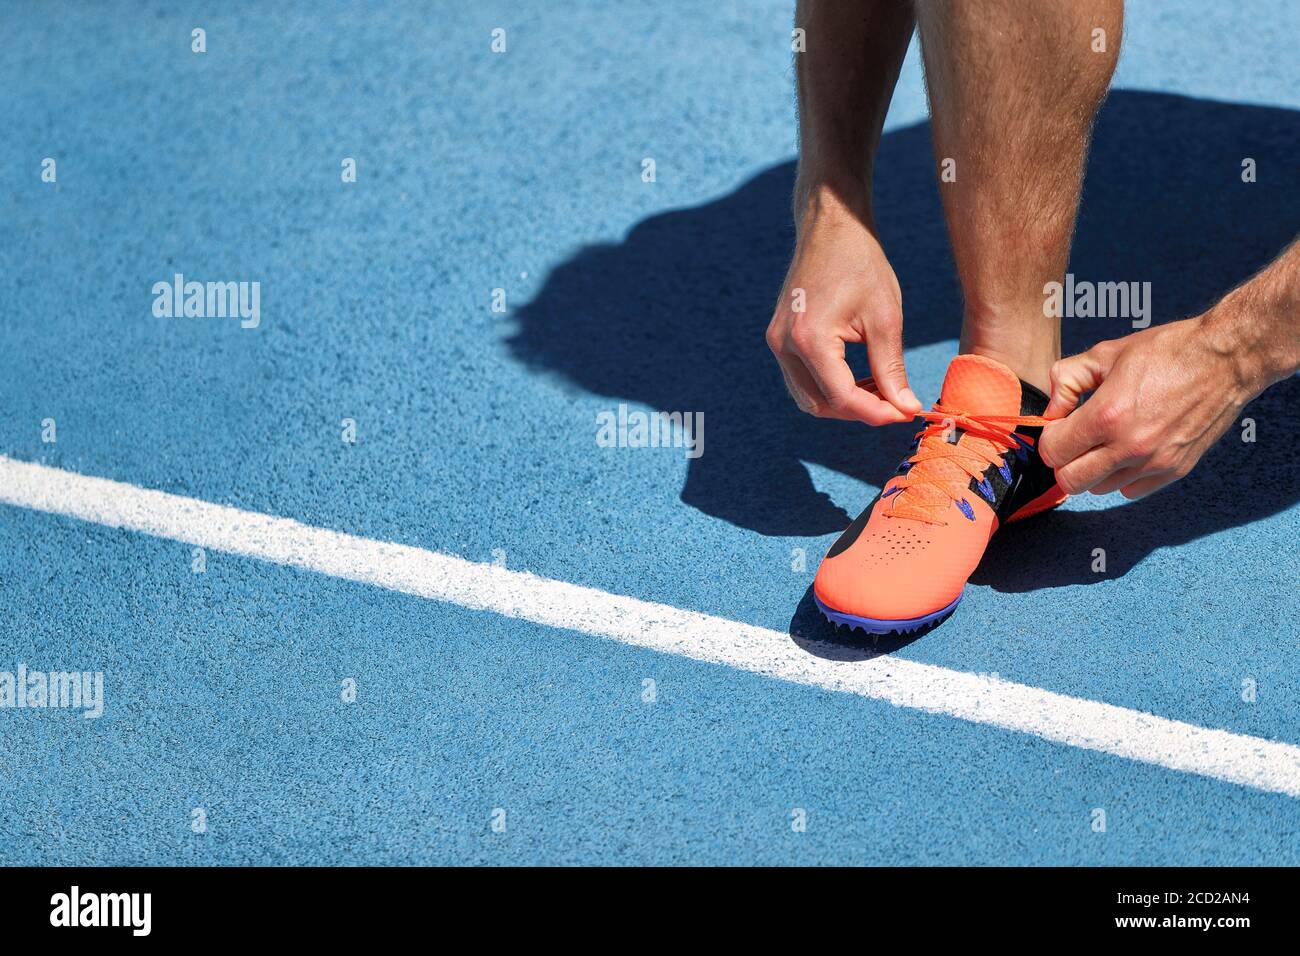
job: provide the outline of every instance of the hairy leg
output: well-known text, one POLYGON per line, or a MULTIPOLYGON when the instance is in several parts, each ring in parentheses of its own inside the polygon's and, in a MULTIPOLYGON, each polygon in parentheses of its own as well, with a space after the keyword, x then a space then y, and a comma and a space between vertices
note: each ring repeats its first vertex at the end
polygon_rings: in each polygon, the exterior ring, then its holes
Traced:
POLYGON ((1124 0, 915 0, 931 111, 931 121, 942 199, 964 297, 961 351, 986 355, 1006 364, 1023 379, 1047 391, 1052 364, 1060 357, 1060 319, 1044 315, 1044 284, 1062 280, 1067 266, 1092 122, 1108 87, 1117 60, 1122 30, 1124 0))

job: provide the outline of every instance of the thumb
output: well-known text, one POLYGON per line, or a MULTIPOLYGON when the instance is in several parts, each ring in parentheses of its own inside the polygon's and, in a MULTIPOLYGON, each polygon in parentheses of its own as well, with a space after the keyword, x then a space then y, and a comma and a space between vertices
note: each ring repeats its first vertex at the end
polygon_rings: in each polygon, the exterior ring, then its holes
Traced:
POLYGON ((868 341, 868 358, 873 378, 879 394, 889 403, 905 415, 914 416, 924 407, 908 385, 902 347, 901 328, 890 328, 876 335, 868 341))
POLYGON ((1044 413, 1045 418, 1063 418, 1077 407, 1083 394, 1099 387, 1113 364, 1114 352, 1110 342, 1103 342, 1085 352, 1059 360, 1053 366, 1050 373, 1051 385, 1050 401, 1044 413))

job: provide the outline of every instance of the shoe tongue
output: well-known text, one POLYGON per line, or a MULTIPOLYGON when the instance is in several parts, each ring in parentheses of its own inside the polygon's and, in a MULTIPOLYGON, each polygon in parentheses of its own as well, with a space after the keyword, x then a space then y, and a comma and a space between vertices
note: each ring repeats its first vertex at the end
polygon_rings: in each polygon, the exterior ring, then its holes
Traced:
POLYGON ((1015 373, 997 361, 980 355, 964 354, 956 357, 951 361, 943 384, 940 401, 944 408, 978 415, 1015 416, 1021 414, 1021 383, 1015 373))

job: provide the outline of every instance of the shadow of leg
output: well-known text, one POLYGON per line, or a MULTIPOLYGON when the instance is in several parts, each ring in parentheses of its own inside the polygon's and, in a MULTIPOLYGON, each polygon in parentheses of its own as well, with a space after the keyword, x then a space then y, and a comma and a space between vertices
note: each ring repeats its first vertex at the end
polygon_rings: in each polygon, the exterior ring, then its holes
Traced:
MULTIPOLYGON (((588 247, 554 269, 536 297, 517 311, 518 330, 508 342, 514 355, 528 366, 560 375, 593 394, 663 410, 705 413, 705 456, 692 462, 681 499, 706 514, 762 534, 819 534, 842 529, 850 517, 813 487, 800 462, 811 462, 874 484, 892 471, 907 441, 902 432, 813 420, 793 408, 762 335, 792 251, 789 205, 795 164, 787 161, 759 174, 728 195, 701 206, 652 216, 640 223, 619 243, 588 247)), ((1300 142, 1300 113, 1290 110, 1214 102, 1149 92, 1114 91, 1103 109, 1095 133, 1071 269, 1080 279, 1150 281, 1155 311, 1163 321, 1194 313, 1270 260, 1294 234, 1300 203, 1293 176, 1261 175, 1258 183, 1240 182, 1240 160, 1251 156, 1262 170, 1291 170, 1300 142)), ((903 288, 906 345, 910 348, 956 337, 960 307, 937 196, 927 125, 921 123, 885 134, 877 161, 877 221, 903 288)), ((1153 547, 1268 516, 1297 500, 1295 483, 1268 495, 1258 493, 1283 452, 1268 450, 1239 460, 1232 492, 1190 478, 1148 503, 1098 513, 1053 515, 1006 532, 1007 540, 1048 551, 1063 535, 1093 541, 1109 523, 1137 521, 1150 543, 1119 546, 1129 568, 1153 547)), ((1072 352, 1133 330, 1120 321, 1079 319, 1065 322, 1065 349, 1072 352)), ((1229 461, 1216 453, 1197 472, 1217 477, 1229 461)), ((993 577, 1014 589, 1016 571, 1006 563, 993 577)), ((1061 583, 1078 583, 1057 568, 1048 570, 1061 583)))

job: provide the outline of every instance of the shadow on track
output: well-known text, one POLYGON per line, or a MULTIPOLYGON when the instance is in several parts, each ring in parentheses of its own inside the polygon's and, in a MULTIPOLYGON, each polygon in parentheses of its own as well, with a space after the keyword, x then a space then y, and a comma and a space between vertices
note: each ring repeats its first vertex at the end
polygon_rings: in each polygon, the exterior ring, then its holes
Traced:
MULTIPOLYGON (((518 310, 511 351, 526 366, 560 375, 594 394, 671 411, 703 411, 707 421, 706 454, 691 462, 681 501, 719 519, 765 535, 820 535, 840 531, 868 500, 838 503, 814 489, 804 461, 830 468, 877 486, 894 470, 914 425, 878 429, 814 419, 795 410, 762 336, 792 250, 789 204, 795 163, 786 161, 759 174, 730 194, 700 206, 657 214, 637 224, 620 243, 589 246, 555 268, 536 297, 518 310)), ((1079 279, 1151 282, 1156 323, 1193 315, 1271 260, 1300 227, 1300 196, 1292 170, 1300 147, 1300 112, 1146 92, 1112 91, 1096 127, 1070 271, 1079 279), (1257 161, 1258 182, 1242 183, 1240 165, 1246 156, 1257 161)), ((1234 428, 1175 489, 1138 502, 1090 512, 1056 512, 1005 530, 972 580, 1004 591, 1019 591, 1096 581, 1079 549, 1107 548, 1109 580, 1130 570, 1156 547, 1174 546, 1282 511, 1300 496, 1300 452, 1291 430, 1300 392, 1294 378, 1269 390, 1244 413, 1257 420, 1258 442, 1245 445, 1234 428)), ((957 338, 960 299, 938 199, 927 123, 887 133, 877 163, 877 219, 903 290, 907 348, 957 338)), ((1064 332, 1067 353, 1132 331, 1124 320, 1067 319, 1064 332)), ((792 628, 808 615, 802 604, 792 628)))

